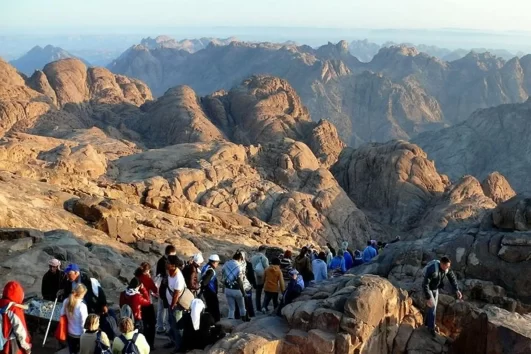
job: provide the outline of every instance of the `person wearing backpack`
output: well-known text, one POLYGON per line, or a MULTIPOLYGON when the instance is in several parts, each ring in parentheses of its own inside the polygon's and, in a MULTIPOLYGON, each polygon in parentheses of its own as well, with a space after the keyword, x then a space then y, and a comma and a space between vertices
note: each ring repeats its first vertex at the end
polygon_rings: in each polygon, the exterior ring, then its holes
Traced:
POLYGON ((114 340, 112 346, 112 354, 150 354, 150 348, 143 334, 139 333, 134 328, 133 321, 129 318, 122 318, 119 323, 119 328, 121 335, 117 336, 114 340))
POLYGON ((203 295, 208 312, 214 317, 215 322, 219 322, 221 317, 220 312, 219 306, 218 291, 218 282, 217 278, 216 269, 220 263, 220 259, 217 254, 213 254, 209 257, 209 261, 201 270, 201 294, 203 295))
POLYGON ((131 280, 126 290, 120 294, 119 305, 121 309, 124 305, 128 305, 131 308, 134 320, 135 326, 141 333, 143 333, 142 306, 149 306, 151 302, 150 303, 149 295, 147 291, 143 286, 143 285, 139 280, 135 277, 131 279, 131 280))
POLYGON ((239 264, 243 259, 241 252, 236 252, 231 260, 226 263, 225 264, 222 270, 225 288, 225 294, 229 308, 228 319, 235 319, 234 315, 237 302, 240 315, 244 322, 250 321, 245 308, 245 294, 243 279, 243 274, 239 264))
POLYGON ((24 292, 22 287, 17 281, 10 281, 5 285, 0 303, 0 354, 30 354, 32 349, 31 340, 27 327, 25 319, 23 302, 24 298, 24 292))
POLYGON ((90 314, 87 318, 84 325, 85 333, 81 335, 80 344, 80 350, 79 354, 111 354, 110 343, 109 339, 106 334, 106 333, 100 330, 100 319, 98 315, 94 314, 90 314))
POLYGON ((436 336, 435 326, 436 314, 436 309, 438 302, 438 297, 439 289, 444 287, 444 281, 447 277, 455 292, 457 298, 461 299, 462 295, 459 289, 455 275, 450 269, 451 263, 450 259, 447 257, 443 257, 439 260, 433 260, 427 264, 424 270, 424 277, 422 287, 425 298, 427 303, 427 307, 425 317, 425 324, 428 328, 432 336, 436 336))
POLYGON ((266 246, 261 245, 258 250, 258 251, 251 259, 252 266, 255 274, 255 279, 256 283, 255 290, 256 288, 255 301, 256 309, 258 312, 261 308, 262 303, 261 302, 265 278, 265 270, 269 265, 269 261, 265 255, 266 246))

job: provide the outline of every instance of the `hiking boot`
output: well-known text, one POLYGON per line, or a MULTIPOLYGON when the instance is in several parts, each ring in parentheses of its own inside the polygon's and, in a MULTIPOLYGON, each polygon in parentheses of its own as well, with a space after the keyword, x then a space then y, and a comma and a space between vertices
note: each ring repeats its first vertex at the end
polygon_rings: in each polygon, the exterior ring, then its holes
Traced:
POLYGON ((246 314, 246 315, 242 317, 243 322, 250 322, 251 320, 248 314, 246 314))

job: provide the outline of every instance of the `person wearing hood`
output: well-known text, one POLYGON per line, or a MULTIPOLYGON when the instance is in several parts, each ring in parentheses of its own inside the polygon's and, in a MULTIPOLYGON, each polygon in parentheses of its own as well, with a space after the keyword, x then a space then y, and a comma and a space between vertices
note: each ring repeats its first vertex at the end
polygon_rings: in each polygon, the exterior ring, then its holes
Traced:
POLYGON ((355 255, 353 263, 353 267, 355 267, 363 264, 364 263, 362 258, 362 254, 360 250, 356 250, 354 254, 355 255))
POLYGON ((272 260, 272 265, 267 268, 265 272, 264 294, 264 302, 262 308, 262 312, 267 314, 269 302, 273 299, 273 303, 275 310, 278 306, 278 300, 279 288, 281 293, 283 293, 285 289, 285 285, 284 280, 282 273, 280 269, 280 260, 276 258, 272 260))
POLYGON ((301 276, 297 270, 294 269, 289 272, 290 278, 289 282, 283 295, 282 300, 276 314, 281 317, 281 311, 283 307, 293 302, 293 300, 297 298, 302 292, 304 288, 304 283, 301 276))
POLYGON ((98 280, 89 277, 86 273, 82 273, 78 265, 76 264, 71 264, 65 269, 66 279, 64 289, 59 291, 59 296, 61 295, 67 298, 71 293, 76 284, 83 284, 87 290, 85 297, 83 299, 87 306, 89 313, 103 314, 108 312, 106 296, 98 280))
POLYGON ((142 334, 144 328, 142 318, 142 306, 148 306, 151 304, 148 293, 146 289, 136 276, 131 280, 126 290, 120 294, 119 305, 121 309, 123 305, 127 305, 131 308, 133 317, 135 322, 135 326, 142 334))
POLYGON ((246 322, 250 321, 247 313, 245 309, 245 294, 243 279, 244 274, 242 272, 239 264, 243 259, 241 252, 237 252, 230 261, 225 264, 222 270, 225 288, 225 294, 229 308, 228 318, 233 320, 237 302, 241 318, 246 322))
POLYGON ((332 277, 335 278, 340 276, 346 273, 347 269, 346 270, 345 260, 340 251, 332 260, 329 265, 328 268, 332 273, 332 277))
POLYGON ((373 247, 372 242, 370 239, 368 242, 367 240, 367 247, 364 249, 362 257, 364 263, 366 263, 370 262, 373 258, 377 256, 377 252, 375 248, 373 247))
POLYGON ((143 334, 144 334, 148 343, 150 347, 154 347, 154 344, 156 332, 156 313, 153 305, 151 302, 151 297, 149 295, 158 296, 158 289, 150 274, 151 267, 149 263, 143 262, 140 266, 135 272, 135 276, 141 283, 143 288, 148 292, 148 299, 151 304, 141 307, 141 313, 144 330, 143 334))
POLYGON ((198 253, 193 256, 191 260, 184 268, 182 272, 186 283, 187 288, 196 296, 200 289, 199 276, 201 272, 200 266, 202 265, 204 261, 203 257, 201 253, 198 253))
POLYGON ((209 258, 208 262, 201 270, 201 292, 204 298, 206 303, 206 307, 209 313, 213 316, 215 321, 219 322, 221 318, 219 306, 218 291, 218 282, 217 278, 216 269, 220 262, 220 257, 216 254, 212 254, 209 258))
POLYGON ((308 247, 303 247, 300 252, 300 253, 295 259, 295 269, 299 272, 303 279, 306 288, 314 278, 314 276, 310 259, 308 255, 309 251, 308 247))
POLYGON ((318 255, 317 259, 315 259, 312 263, 312 267, 314 275, 314 280, 316 283, 327 279, 328 277, 326 258, 326 256, 324 252, 320 252, 318 255))
POLYGON ((5 285, 0 303, 0 316, 2 316, 2 321, 3 325, 1 329, 2 333, 2 337, 7 340, 0 352, 0 354, 30 354, 32 349, 31 340, 27 327, 24 312, 25 306, 23 305, 24 297, 24 292, 22 287, 17 281, 10 281, 5 285))
POLYGON ((261 245, 258 250, 258 251, 251 259, 252 266, 254 271, 256 283, 255 290, 256 288, 255 298, 255 302, 257 312, 261 307, 261 302, 264 283, 265 270, 269 265, 269 259, 265 256, 266 246, 261 245))
POLYGON ((88 314, 88 309, 83 300, 87 293, 87 287, 81 283, 75 286, 68 298, 64 300, 61 312, 61 316, 66 315, 68 326, 68 331, 67 342, 70 354, 77 354, 80 350, 80 340, 81 336, 84 332, 84 327, 88 314))
MULTIPOLYGON (((56 298, 59 291, 64 288, 65 274, 60 270, 61 262, 56 259, 51 259, 48 263, 49 270, 45 273, 42 280, 41 291, 43 299, 49 301, 55 301, 56 298)), ((57 300, 62 302, 62 297, 57 300)))
POLYGON ((342 247, 340 252, 342 253, 345 260, 345 266, 347 270, 351 269, 353 265, 353 257, 351 253, 348 249, 348 241, 347 243, 346 241, 342 243, 342 247))

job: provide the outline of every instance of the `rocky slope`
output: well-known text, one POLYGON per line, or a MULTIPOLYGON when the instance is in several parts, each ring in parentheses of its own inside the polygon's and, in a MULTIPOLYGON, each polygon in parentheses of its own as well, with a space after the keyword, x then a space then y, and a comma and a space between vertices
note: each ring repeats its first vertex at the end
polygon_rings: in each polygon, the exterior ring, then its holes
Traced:
POLYGON ((20 58, 11 61, 10 64, 14 66, 18 71, 28 76, 31 76, 35 70, 40 70, 47 64, 58 60, 70 58, 75 58, 83 61, 85 65, 89 66, 90 64, 86 61, 77 57, 61 48, 50 45, 43 47, 37 46, 34 47, 20 58))
POLYGON ((158 97, 169 88, 178 85, 187 85, 201 95, 222 89, 229 90, 245 78, 254 74, 268 74, 284 78, 296 89, 315 120, 326 118, 340 128, 341 136, 349 145, 358 146, 366 142, 384 142, 391 139, 409 139, 425 131, 438 129, 461 122, 477 109, 495 106, 500 104, 521 102, 527 99, 530 87, 531 56, 516 58, 506 61, 488 53, 471 53, 458 60, 447 62, 403 45, 382 48, 369 63, 362 63, 348 52, 348 43, 343 41, 336 44, 328 44, 316 49, 305 46, 259 43, 233 42, 227 45, 211 44, 203 50, 193 53, 173 48, 158 47, 153 49, 142 45, 132 47, 109 66, 111 71, 141 79, 149 85, 158 97))
POLYGON ((446 174, 454 181, 467 173, 483 179, 494 170, 498 171, 507 178, 511 186, 518 192, 531 192, 529 179, 531 162, 529 152, 531 148, 530 132, 531 100, 521 104, 505 105, 478 111, 464 122, 436 133, 428 133, 422 134, 413 140, 417 144, 423 148, 436 163, 440 171, 446 174))

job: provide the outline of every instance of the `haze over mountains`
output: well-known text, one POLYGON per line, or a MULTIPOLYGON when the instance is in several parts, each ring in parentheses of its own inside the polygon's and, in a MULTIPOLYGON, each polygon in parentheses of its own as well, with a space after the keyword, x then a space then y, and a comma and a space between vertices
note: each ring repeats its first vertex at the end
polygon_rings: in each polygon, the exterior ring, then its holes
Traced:
POLYGON ((35 70, 40 70, 48 63, 62 59, 71 58, 77 58, 83 61, 87 65, 91 65, 83 59, 77 57, 61 48, 48 45, 43 48, 39 46, 34 47, 23 56, 10 62, 18 70, 28 76, 31 76, 35 70))

